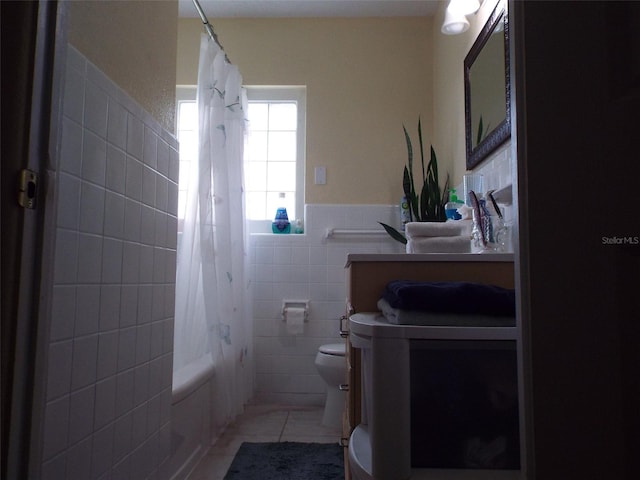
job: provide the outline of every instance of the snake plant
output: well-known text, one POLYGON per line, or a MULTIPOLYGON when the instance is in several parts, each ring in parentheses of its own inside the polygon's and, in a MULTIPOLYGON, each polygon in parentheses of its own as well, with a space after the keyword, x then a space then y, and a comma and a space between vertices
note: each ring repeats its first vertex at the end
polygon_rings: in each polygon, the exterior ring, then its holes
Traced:
MULTIPOLYGON (((439 184, 437 158, 433 146, 430 147, 430 158, 425 171, 425 159, 421 123, 419 118, 418 123, 418 134, 420 149, 420 156, 422 171, 422 185, 419 192, 415 189, 415 179, 413 169, 413 147, 410 136, 405 126, 403 128, 407 149, 408 158, 403 173, 403 190, 409 206, 409 218, 411 222, 446 222, 445 205, 448 201, 449 179, 448 175, 442 191, 439 184)), ((379 222, 390 236, 401 243, 406 244, 407 240, 405 236, 392 226, 379 222)))

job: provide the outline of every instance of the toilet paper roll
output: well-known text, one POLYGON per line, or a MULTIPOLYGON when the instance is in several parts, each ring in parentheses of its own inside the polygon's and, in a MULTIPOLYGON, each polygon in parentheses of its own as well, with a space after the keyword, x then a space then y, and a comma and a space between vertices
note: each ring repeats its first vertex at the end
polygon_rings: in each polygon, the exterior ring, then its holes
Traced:
POLYGON ((305 316, 306 311, 304 308, 294 307, 287 307, 284 311, 286 327, 287 334, 292 335, 298 335, 302 334, 304 330, 304 326, 305 316))

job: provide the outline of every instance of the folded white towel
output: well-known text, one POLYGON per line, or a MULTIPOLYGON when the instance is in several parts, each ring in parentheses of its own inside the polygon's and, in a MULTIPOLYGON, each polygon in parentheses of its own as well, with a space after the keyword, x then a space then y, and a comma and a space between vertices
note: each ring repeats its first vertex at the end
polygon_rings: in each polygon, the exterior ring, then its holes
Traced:
POLYGON ((460 225, 461 229, 461 234, 469 238, 471 237, 471 233, 473 228, 473 221, 470 219, 463 219, 455 221, 460 225))
POLYGON ((408 238, 406 249, 406 253, 470 253, 471 249, 471 242, 469 236, 457 235, 459 236, 433 237, 426 237, 408 238))
POLYGON ((405 225, 405 233, 407 238, 424 237, 449 237, 458 236, 463 234, 463 224, 458 221, 449 221, 447 222, 410 222, 405 225))
POLYGON ((512 317, 507 317, 487 315, 471 315, 450 313, 428 312, 393 308, 384 298, 380 298, 377 303, 378 308, 389 323, 395 324, 418 325, 451 326, 515 326, 515 319, 512 317))

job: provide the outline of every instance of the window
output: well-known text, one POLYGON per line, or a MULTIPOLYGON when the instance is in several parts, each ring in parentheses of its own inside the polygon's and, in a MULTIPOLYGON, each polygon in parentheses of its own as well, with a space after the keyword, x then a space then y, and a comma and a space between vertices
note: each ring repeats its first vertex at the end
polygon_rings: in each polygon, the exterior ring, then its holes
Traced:
MULTIPOLYGON (((271 232, 271 225, 277 208, 286 207, 290 221, 304 217, 304 190, 306 87, 246 87, 249 105, 247 115, 248 124, 244 160, 245 188, 245 211, 249 233, 262 233, 271 232)), ((177 87, 177 123, 176 130, 180 148, 180 168, 178 210, 178 231, 181 232, 186 209, 186 194, 189 182, 191 161, 197 161, 198 141, 198 120, 195 87, 177 87)))
POLYGON ((276 210, 280 207, 286 207, 290 221, 304 216, 305 112, 305 103, 306 91, 305 87, 246 87, 248 102, 248 133, 245 148, 245 193, 246 215, 250 232, 270 232, 276 210))
POLYGON ((191 162, 197 161, 198 143, 198 120, 196 98, 197 91, 195 87, 181 87, 177 87, 177 92, 176 96, 177 102, 176 126, 177 138, 179 142, 179 158, 178 213, 178 230, 179 234, 183 231, 183 227, 186 210, 187 190, 189 185, 190 169, 191 162))

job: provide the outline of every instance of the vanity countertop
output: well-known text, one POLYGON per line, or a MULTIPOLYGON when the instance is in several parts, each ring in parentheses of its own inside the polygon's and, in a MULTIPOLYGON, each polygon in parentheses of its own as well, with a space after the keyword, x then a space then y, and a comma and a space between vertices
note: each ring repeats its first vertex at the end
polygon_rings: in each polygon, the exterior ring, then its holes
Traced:
POLYGON ((348 254, 346 267, 353 263, 360 262, 514 262, 514 257, 513 253, 487 253, 483 254, 463 253, 438 253, 416 254, 398 253, 400 254, 348 254))

